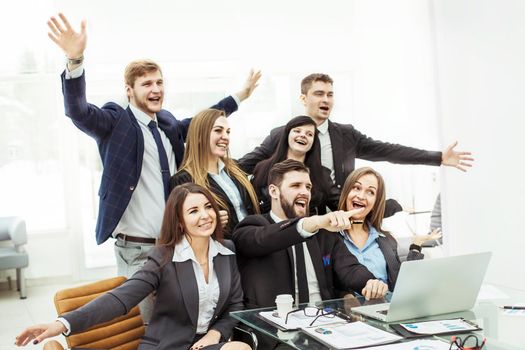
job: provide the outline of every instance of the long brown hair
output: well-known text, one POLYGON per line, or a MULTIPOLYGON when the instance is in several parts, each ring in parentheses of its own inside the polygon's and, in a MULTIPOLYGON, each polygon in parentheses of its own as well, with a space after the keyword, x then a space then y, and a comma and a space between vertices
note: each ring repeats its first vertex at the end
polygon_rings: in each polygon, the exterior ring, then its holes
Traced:
POLYGON ((194 183, 186 183, 173 188, 166 203, 159 239, 156 245, 166 247, 172 251, 176 245, 182 241, 185 233, 185 224, 183 218, 183 206, 186 199, 190 193, 199 194, 203 194, 209 201, 216 215, 215 225, 215 229, 211 237, 222 242, 223 236, 222 226, 219 221, 219 208, 217 204, 209 190, 201 186, 194 183))
MULTIPOLYGON (((192 178, 193 182, 204 187, 209 188, 208 173, 208 156, 210 153, 210 136, 215 122, 220 116, 225 116, 224 112, 216 109, 206 109, 194 116, 189 127, 187 138, 186 150, 180 170, 186 170, 192 178)), ((247 177, 247 174, 240 169, 235 162, 231 160, 228 148, 226 157, 221 158, 225 166, 225 170, 229 176, 235 179, 245 188, 248 193, 254 209, 254 213, 259 213, 259 209, 258 200, 255 191, 247 177)), ((212 192, 214 199, 222 209, 227 210, 227 206, 224 200, 212 192)))
POLYGON ((371 224, 378 232, 385 234, 390 234, 381 228, 381 224, 384 216, 385 208, 385 198, 386 198, 384 181, 381 175, 373 169, 369 167, 360 167, 362 168, 355 169, 347 178, 344 184, 339 201, 338 210, 347 210, 347 198, 350 192, 356 183, 362 176, 371 174, 376 177, 378 184, 375 203, 371 211, 367 215, 365 219, 366 222, 371 224))

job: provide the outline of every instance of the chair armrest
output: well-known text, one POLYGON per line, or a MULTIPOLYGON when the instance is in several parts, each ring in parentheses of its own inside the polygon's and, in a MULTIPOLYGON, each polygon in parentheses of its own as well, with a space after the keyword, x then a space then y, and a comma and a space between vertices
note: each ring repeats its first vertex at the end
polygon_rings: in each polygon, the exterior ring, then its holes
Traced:
POLYGON ((0 240, 10 240, 14 243, 15 247, 22 245, 27 243, 27 234, 25 221, 19 217, 0 217, 0 240))

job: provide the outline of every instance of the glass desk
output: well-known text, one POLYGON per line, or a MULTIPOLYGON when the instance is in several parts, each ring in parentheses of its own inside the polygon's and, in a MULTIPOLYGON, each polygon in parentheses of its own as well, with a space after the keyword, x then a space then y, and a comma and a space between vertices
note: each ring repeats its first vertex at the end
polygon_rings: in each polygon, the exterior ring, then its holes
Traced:
MULTIPOLYGON (((472 310, 417 319, 417 321, 447 319, 461 317, 477 324, 483 330, 474 332, 479 338, 486 337, 487 341, 483 349, 494 350, 525 350, 525 316, 509 315, 504 313, 500 306, 505 305, 512 305, 518 303, 525 303, 525 291, 521 291, 498 286, 497 288, 510 297, 506 299, 488 299, 478 301, 472 310)), ((328 347, 301 331, 282 331, 264 320, 259 316, 259 312, 274 310, 276 307, 231 312, 231 315, 245 325, 295 349, 306 350, 329 349, 328 347)), ((351 308, 365 302, 363 298, 351 298, 328 300, 314 305, 323 308, 333 308, 347 316, 350 322, 361 321, 385 331, 395 333, 389 326, 389 324, 352 313, 351 308)), ((444 340, 449 343, 451 336, 431 337, 431 338, 444 340)), ((414 339, 404 339, 401 341, 408 341, 414 339)), ((462 337, 467 336, 463 333, 462 337)))

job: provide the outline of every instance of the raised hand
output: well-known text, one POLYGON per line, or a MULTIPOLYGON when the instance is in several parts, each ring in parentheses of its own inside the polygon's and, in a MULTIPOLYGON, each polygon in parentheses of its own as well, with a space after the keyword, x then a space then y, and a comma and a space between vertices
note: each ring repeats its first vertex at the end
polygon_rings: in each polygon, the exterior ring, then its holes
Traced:
POLYGON ((82 56, 87 44, 86 22, 84 19, 81 23, 80 32, 76 32, 71 26, 66 17, 62 13, 58 13, 59 20, 52 16, 47 23, 50 30, 48 33, 49 38, 59 46, 64 52, 67 57, 71 59, 79 58, 82 56))
POLYGON ((454 149, 458 143, 457 141, 447 147, 442 153, 442 165, 454 167, 466 173, 466 167, 472 167, 471 163, 475 160, 470 156, 472 152, 456 151, 454 149))
POLYGON ((59 335, 67 330, 65 326, 59 321, 55 321, 55 322, 47 324, 41 324, 29 327, 24 330, 21 334, 17 336, 15 341, 15 345, 20 346, 24 346, 33 340, 33 344, 37 344, 46 339, 52 337, 59 335))
POLYGON ((242 101, 251 96, 251 95, 254 90, 258 85, 257 83, 261 76, 261 71, 254 71, 252 68, 244 85, 240 91, 236 94, 240 101, 242 101))

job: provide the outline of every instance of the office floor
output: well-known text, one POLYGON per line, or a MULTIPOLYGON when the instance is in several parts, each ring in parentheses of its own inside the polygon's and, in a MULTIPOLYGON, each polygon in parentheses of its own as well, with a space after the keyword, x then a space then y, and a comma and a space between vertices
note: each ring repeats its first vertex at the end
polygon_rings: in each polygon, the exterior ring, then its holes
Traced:
MULTIPOLYGON (((15 337, 24 329, 28 326, 40 323, 47 323, 56 319, 56 313, 53 301, 54 294, 58 290, 78 285, 79 284, 52 284, 41 286, 33 286, 27 288, 27 299, 23 300, 19 299, 19 293, 15 290, 10 290, 5 286, 0 289, 0 350, 12 350, 17 348, 14 344, 15 337)), ((31 344, 19 349, 26 349, 30 350, 43 348, 42 344, 35 345, 31 344)), ((61 336, 54 339, 65 345, 65 339, 61 336)))

